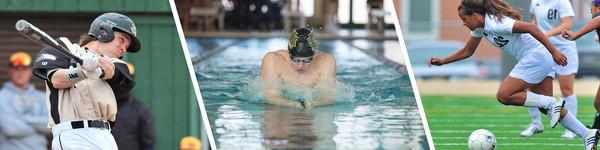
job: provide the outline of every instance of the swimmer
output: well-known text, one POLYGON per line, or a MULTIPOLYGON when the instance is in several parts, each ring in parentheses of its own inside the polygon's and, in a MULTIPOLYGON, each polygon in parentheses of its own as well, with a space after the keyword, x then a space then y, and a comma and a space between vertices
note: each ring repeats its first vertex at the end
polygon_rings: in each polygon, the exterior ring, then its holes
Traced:
POLYGON ((326 53, 316 51, 316 42, 314 39, 314 35, 310 29, 306 28, 297 28, 289 36, 288 50, 280 50, 269 52, 264 56, 261 66, 260 77, 266 83, 264 89, 263 93, 267 103, 275 105, 291 107, 294 108, 309 109, 314 107, 332 104, 335 98, 336 70, 335 58, 331 55, 326 53), (313 91, 308 99, 288 99, 282 96, 284 85, 294 87, 301 89, 309 89, 313 91))

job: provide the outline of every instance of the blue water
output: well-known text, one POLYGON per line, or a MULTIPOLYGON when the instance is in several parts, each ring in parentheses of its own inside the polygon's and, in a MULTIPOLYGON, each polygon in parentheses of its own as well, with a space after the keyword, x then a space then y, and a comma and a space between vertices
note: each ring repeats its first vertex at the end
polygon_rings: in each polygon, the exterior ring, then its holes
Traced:
MULTIPOLYGON (((228 47, 223 51, 201 61, 194 65, 199 82, 202 95, 214 137, 219 149, 380 149, 428 149, 424 131, 408 76, 381 62, 340 40, 324 41, 319 41, 318 46, 319 51, 330 53, 335 57, 337 65, 337 79, 345 90, 339 92, 348 96, 342 97, 338 96, 337 102, 330 106, 317 107, 309 110, 303 110, 269 105, 248 98, 244 93, 252 92, 252 85, 259 73, 262 57, 266 52, 286 48, 287 40, 283 38, 272 38, 270 39, 249 39, 228 47)), ((191 39, 201 41, 205 39, 191 39)))

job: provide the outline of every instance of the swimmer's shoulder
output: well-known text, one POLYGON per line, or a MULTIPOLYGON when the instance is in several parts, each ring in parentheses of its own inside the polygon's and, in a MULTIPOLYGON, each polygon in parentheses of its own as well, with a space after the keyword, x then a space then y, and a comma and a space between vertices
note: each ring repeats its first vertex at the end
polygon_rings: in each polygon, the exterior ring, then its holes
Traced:
POLYGON ((271 60, 272 59, 282 59, 286 58, 286 55, 289 55, 287 50, 276 50, 278 51, 274 51, 268 52, 266 53, 263 59, 271 60))
POLYGON ((316 56, 318 60, 319 59, 322 61, 326 62, 335 63, 335 59, 332 54, 321 52, 317 52, 315 58, 316 56))

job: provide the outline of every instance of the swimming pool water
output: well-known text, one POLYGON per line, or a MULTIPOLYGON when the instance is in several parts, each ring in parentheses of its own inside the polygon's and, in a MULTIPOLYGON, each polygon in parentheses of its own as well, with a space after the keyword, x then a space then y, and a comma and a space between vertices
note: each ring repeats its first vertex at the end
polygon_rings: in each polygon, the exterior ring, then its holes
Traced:
POLYGON ((399 73, 395 69, 355 48, 340 40, 318 41, 318 50, 332 54, 336 58, 337 68, 337 79, 353 91, 354 97, 330 106, 318 107, 308 110, 303 110, 269 105, 245 99, 240 96, 251 82, 258 76, 262 57, 266 52, 286 48, 288 39, 280 38, 270 38, 268 39, 249 39, 228 47, 223 51, 201 61, 194 65, 199 82, 202 96, 216 143, 219 149, 356 149, 428 149, 427 143, 408 75, 399 73))

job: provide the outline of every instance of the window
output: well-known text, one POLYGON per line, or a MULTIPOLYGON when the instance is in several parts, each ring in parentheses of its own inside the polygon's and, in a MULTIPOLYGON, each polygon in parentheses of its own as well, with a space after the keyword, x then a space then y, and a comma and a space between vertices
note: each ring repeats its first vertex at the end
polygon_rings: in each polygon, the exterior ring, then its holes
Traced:
MULTIPOLYGON (((338 2, 338 22, 341 24, 350 24, 350 12, 352 12, 352 24, 366 24, 367 22, 368 15, 367 8, 367 0, 353 0, 352 2, 352 6, 350 6, 350 1, 346 0, 341 0, 339 1, 338 2), (352 9, 352 11, 349 10, 352 9)), ((390 0, 384 0, 384 10, 389 14, 385 16, 384 20, 386 24, 393 24, 394 22, 394 18, 391 13, 394 13, 393 2, 390 0)))
POLYGON ((402 12, 402 16, 400 21, 404 34, 410 36, 404 36, 408 39, 433 39, 437 38, 437 28, 436 24, 438 19, 438 13, 439 9, 437 0, 402 0, 402 8, 400 9, 402 12))

